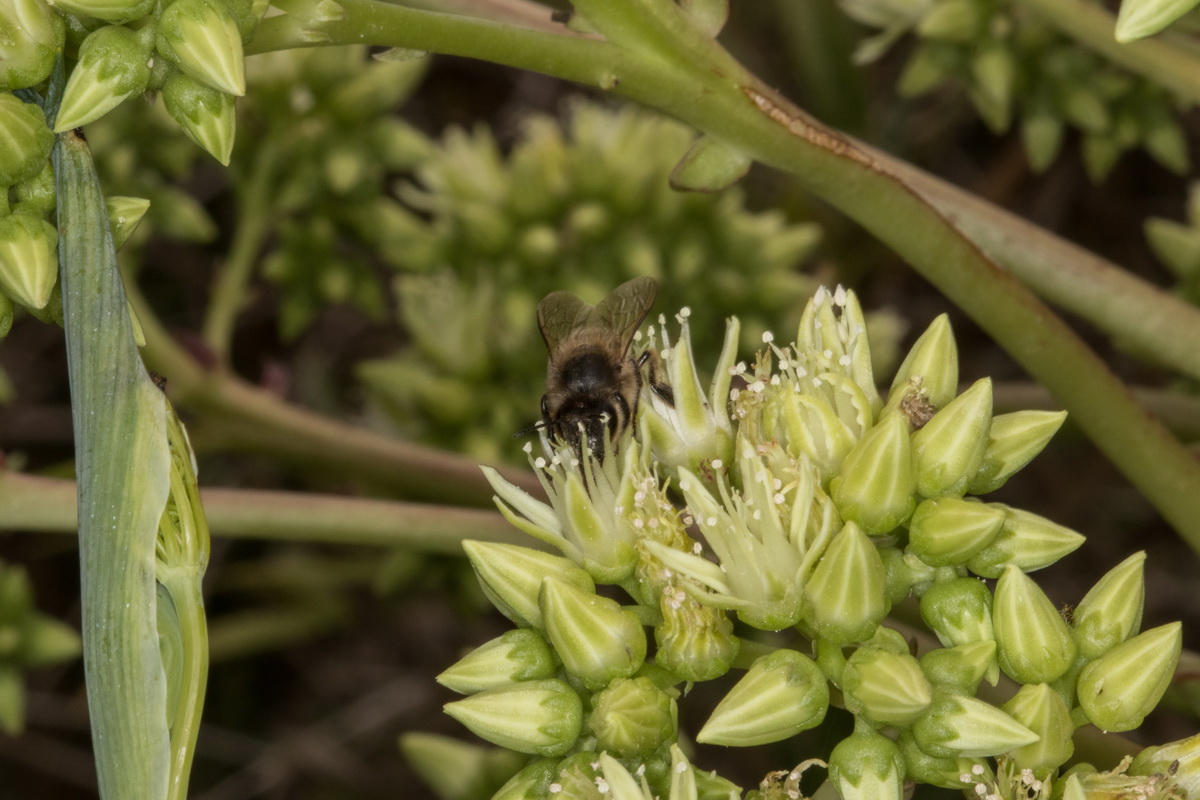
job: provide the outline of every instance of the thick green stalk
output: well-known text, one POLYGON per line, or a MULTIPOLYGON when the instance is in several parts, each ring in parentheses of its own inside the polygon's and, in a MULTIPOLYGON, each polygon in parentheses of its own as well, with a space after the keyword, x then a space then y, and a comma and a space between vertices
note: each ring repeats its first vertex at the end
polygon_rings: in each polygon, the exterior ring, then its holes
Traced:
POLYGON ((134 340, 108 225, 106 209, 86 143, 75 131, 58 136, 53 156, 58 198, 59 253, 75 438, 76 468, 80 484, 78 503, 84 664, 100 795, 111 800, 160 800, 167 795, 169 768, 166 692, 156 620, 155 545, 159 522, 167 499, 169 466, 165 420, 165 399, 143 368, 134 340))
MULTIPOLYGON (((307 493, 211 489, 201 492, 212 534, 225 538, 271 540, 404 548, 431 554, 461 555, 461 540, 472 539, 540 547, 537 543, 507 523, 498 513, 492 511, 307 493)), ((70 481, 12 473, 0 475, 0 530, 49 532, 67 534, 76 531, 75 484, 70 481)))
POLYGON ((1103 451, 1195 549, 1200 550, 1200 465, 1154 420, 1146 415, 1123 385, 1065 323, 996 263, 882 160, 835 131, 822 126, 744 70, 712 40, 689 26, 680 7, 660 0, 581 0, 576 5, 610 40, 586 40, 393 6, 370 0, 342 0, 338 19, 295 18, 295 13, 267 21, 250 47, 253 53, 296 44, 365 42, 463 55, 542 72, 605 89, 674 115, 753 158, 791 174, 800 184, 852 217, 903 257, 1003 345, 1031 375, 1047 386, 1103 451))

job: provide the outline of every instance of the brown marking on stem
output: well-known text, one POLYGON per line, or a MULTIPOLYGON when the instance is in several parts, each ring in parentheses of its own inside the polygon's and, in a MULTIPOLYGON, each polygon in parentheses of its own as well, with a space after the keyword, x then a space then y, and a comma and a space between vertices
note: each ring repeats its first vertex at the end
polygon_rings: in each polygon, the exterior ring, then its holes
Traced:
POLYGON ((790 112, 765 95, 750 86, 741 86, 741 90, 755 105, 758 109, 772 120, 786 128, 790 134, 836 155, 848 158, 877 172, 883 173, 885 171, 880 163, 833 130, 812 124, 797 112, 790 112))

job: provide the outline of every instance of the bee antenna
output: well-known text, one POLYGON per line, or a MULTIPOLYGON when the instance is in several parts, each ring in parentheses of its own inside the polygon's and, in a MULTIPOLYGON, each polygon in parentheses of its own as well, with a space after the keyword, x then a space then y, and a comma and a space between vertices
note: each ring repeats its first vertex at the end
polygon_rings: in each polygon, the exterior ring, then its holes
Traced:
POLYGON ((544 426, 544 422, 539 421, 514 433, 513 438, 521 438, 532 434, 541 430, 544 426))

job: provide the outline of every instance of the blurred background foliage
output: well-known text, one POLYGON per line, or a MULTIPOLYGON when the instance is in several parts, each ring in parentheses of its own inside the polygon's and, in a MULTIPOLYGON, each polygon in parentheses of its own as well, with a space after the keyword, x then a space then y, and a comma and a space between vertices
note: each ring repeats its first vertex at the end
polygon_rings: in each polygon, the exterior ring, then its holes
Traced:
MULTIPOLYGON (((655 314, 691 307, 698 363, 713 364, 726 315, 741 317, 746 358, 768 329, 790 340, 803 300, 818 283, 847 283, 874 312, 873 351, 886 362, 939 312, 950 310, 962 353, 964 382, 992 374, 1002 409, 1006 385, 1023 377, 1002 352, 897 259, 836 213, 764 169, 720 194, 680 194, 666 180, 693 137, 681 124, 547 78, 458 59, 346 47, 251 56, 230 169, 223 169, 186 138, 159 103, 133 97, 86 130, 108 193, 150 198, 150 214, 121 253, 122 263, 164 325, 203 364, 219 365, 302 406, 379 431, 496 462, 524 462, 516 432, 536 421, 546 362, 533 308, 548 291, 567 288, 592 301, 629 276, 651 274, 661 281, 655 314)), ((988 0, 766 0, 737 3, 721 41, 760 76, 821 118, 1197 301, 1200 213, 1185 177, 1200 134, 1197 112, 1030 19, 1019 3, 988 0)), ((336 546, 215 540, 207 585, 214 665, 192 787, 197 799, 431 797, 396 751, 396 734, 413 729, 460 733, 439 711, 445 697, 430 679, 469 647, 502 632, 461 560, 336 546)), ((80 666, 65 632, 54 632, 53 658, 30 658, 29 641, 45 616, 78 622, 78 580, 74 546, 67 538, 0 534, 7 567, 1 567, 0 632, 20 631, 22 645, 0 650, 0 724, 13 728, 10 697, 23 685, 24 736, 0 736, 0 783, 5 797, 94 797, 80 666)), ((1200 562, 1069 425, 1044 454, 996 496, 1089 534, 1089 547, 1043 583, 1056 601, 1074 599, 1102 572, 1138 547, 1150 550, 1146 626, 1183 617, 1193 650, 1200 612, 1194 582, 1200 562)), ((6 377, 0 439, 9 468, 69 476, 71 435, 62 332, 19 312, 0 354, 6 377)), ((221 432, 193 420, 204 485, 366 492, 347 478, 226 450, 221 432)), ((698 759, 750 787, 767 771, 794 762, 792 745, 733 756, 700 747, 698 759)), ((1171 378, 1091 335, 1102 356, 1131 384, 1156 388, 1171 378)), ((1184 716, 1153 718, 1145 740, 1168 740, 1192 732, 1184 716)), ((699 717, 716 700, 690 703, 699 717)))

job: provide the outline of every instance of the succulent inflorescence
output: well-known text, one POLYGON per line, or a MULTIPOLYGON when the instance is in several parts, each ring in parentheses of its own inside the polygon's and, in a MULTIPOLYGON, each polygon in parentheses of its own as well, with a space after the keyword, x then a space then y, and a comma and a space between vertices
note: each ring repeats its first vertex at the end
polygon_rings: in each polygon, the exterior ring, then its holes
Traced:
MULTIPOLYGON (((819 290, 802 315, 794 345, 781 346, 768 333, 752 365, 736 361, 737 321, 731 321, 716 376, 705 393, 692 360, 689 315, 681 312, 676 336, 664 322, 651 332, 675 396, 674 406, 647 395, 637 441, 628 436, 604 453, 579 455, 559 442, 543 441, 547 454, 530 458, 550 502, 537 501, 489 469, 499 508, 512 523, 562 553, 478 542, 464 545, 486 594, 519 628, 477 649, 438 677, 445 686, 469 696, 446 707, 449 713, 487 741, 538 757, 499 790, 495 797, 740 797, 738 787, 690 766, 676 746, 681 739, 676 710, 682 684, 720 678, 736 666, 745 670, 694 737, 702 743, 744 746, 776 742, 821 724, 832 699, 855 716, 855 732, 832 750, 828 777, 844 797, 900 798, 906 780, 1004 797, 1049 796, 1081 724, 1116 732, 1137 727, 1164 692, 1181 650, 1178 623, 1141 632, 1143 553, 1135 554, 1101 578, 1066 620, 1028 574, 1077 549, 1084 537, 1032 513, 974 497, 996 489, 1046 445, 1065 414, 1037 411, 994 415, 986 378, 958 394, 957 354, 948 322, 939 317, 913 347, 885 396, 876 391, 861 308, 852 292, 819 290), (910 595, 918 597, 921 617, 936 637, 914 643, 887 621, 893 606, 910 595), (996 685, 1001 671, 1021 687, 1002 704, 978 697, 980 684, 996 685), (753 632, 788 630, 796 636, 786 647, 767 647, 753 632), (622 604, 596 585, 618 585, 627 597, 622 604)), ((1159 781, 1162 797, 1195 777, 1162 767, 1175 744, 1135 765, 1129 781, 1159 781)), ((1076 765, 1067 780, 1072 792, 1097 779, 1076 765)), ((763 798, 782 790, 786 776, 757 790, 763 798)))

